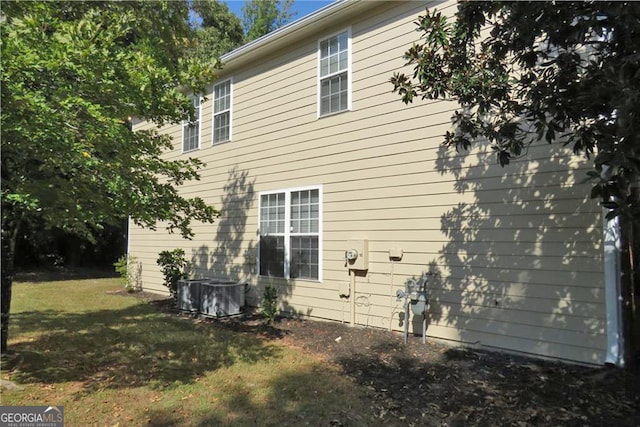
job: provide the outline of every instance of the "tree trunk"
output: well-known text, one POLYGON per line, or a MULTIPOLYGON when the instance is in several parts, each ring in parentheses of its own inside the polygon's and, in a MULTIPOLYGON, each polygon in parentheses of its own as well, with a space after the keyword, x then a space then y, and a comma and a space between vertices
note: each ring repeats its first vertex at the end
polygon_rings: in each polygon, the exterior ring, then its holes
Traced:
POLYGON ((1 299, 0 328, 1 337, 0 346, 0 353, 5 354, 7 349, 10 310, 11 304, 13 278, 15 271, 15 251, 17 238, 19 230, 19 222, 13 222, 7 221, 7 224, 3 224, 1 239, 2 252, 1 253, 1 271, 0 276, 1 286, 0 295, 1 299))

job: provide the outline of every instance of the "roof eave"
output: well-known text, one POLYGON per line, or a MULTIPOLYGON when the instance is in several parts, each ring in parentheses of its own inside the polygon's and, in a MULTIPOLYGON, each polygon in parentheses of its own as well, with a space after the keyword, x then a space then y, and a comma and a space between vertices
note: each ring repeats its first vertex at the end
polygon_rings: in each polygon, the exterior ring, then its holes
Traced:
POLYGON ((257 39, 221 56, 221 60, 226 68, 237 65, 250 57, 253 58, 253 54, 257 51, 263 52, 278 48, 281 45, 289 44, 291 37, 300 36, 316 30, 321 26, 338 14, 342 17, 346 11, 358 9, 367 3, 362 0, 337 0, 336 2, 329 4, 318 10, 257 39))

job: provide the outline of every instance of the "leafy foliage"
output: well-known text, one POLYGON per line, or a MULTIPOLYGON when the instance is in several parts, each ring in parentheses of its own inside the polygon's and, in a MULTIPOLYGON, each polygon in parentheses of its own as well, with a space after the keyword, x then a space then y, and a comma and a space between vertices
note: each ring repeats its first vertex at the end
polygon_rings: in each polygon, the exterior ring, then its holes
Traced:
POLYGON ((462 108, 452 116, 457 130, 446 134, 444 144, 457 150, 470 148, 481 141, 488 141, 502 166, 525 154, 530 143, 541 139, 570 147, 574 153, 593 158, 594 168, 587 176, 593 183, 592 197, 601 199, 604 206, 610 209, 609 218, 619 215, 638 221, 640 212, 637 198, 632 195, 640 175, 640 4, 616 2, 461 2, 453 23, 439 11, 428 11, 415 23, 423 38, 406 52, 407 65, 413 66, 413 76, 397 73, 390 80, 406 104, 418 97, 425 99, 455 99, 462 108))
POLYGON ((242 45, 244 41, 244 34, 242 24, 240 20, 235 14, 231 12, 226 4, 213 0, 197 0, 190 3, 191 9, 199 18, 201 22, 196 27, 196 34, 189 54, 202 61, 211 63, 216 68, 220 67, 218 61, 218 57, 242 45))
POLYGON ((163 160, 160 153, 173 146, 170 137, 153 129, 131 133, 131 117, 145 118, 158 124, 178 123, 192 111, 187 92, 199 93, 214 76, 211 65, 185 55, 193 36, 188 17, 188 3, 184 1, 125 2, 79 1, 75 2, 4 2, 2 9, 1 113, 2 241, 2 350, 5 348, 15 245, 21 225, 26 221, 93 239, 92 229, 99 229, 105 224, 116 224, 128 215, 138 225, 155 229, 157 221, 163 221, 171 232, 178 231, 185 237, 191 237, 191 221, 213 222, 218 212, 199 198, 183 198, 176 189, 186 181, 199 179, 198 170, 204 165, 197 159, 163 160))
POLYGON ((171 251, 167 250, 160 252, 156 263, 161 266, 161 270, 164 277, 164 284, 169 290, 172 298, 177 299, 177 282, 181 279, 187 278, 186 269, 189 267, 185 257, 185 253, 183 249, 178 248, 171 251))
POLYGON ((4 10, 7 20, 3 27, 2 72, 2 131, 3 225, 5 216, 37 216, 45 219, 47 224, 89 235, 88 224, 108 223, 129 213, 136 223, 153 228, 157 220, 169 221, 171 229, 190 236, 189 222, 193 218, 204 221, 212 220, 217 212, 199 199, 184 199, 175 188, 187 180, 197 179, 202 163, 193 159, 166 161, 160 158, 162 151, 172 146, 169 138, 152 131, 130 132, 130 116, 144 117, 160 124, 180 121, 189 109, 188 99, 182 92, 181 83, 189 83, 195 88, 203 86, 212 75, 200 64, 182 59, 182 38, 190 34, 186 22, 186 6, 181 3, 60 3, 8 3, 4 10))
POLYGON ((139 265, 137 258, 130 255, 124 255, 117 260, 113 265, 116 271, 120 275, 125 291, 131 293, 140 289, 139 282, 139 278, 137 274, 136 269, 139 265))
POLYGON ((243 23, 246 34, 246 42, 254 40, 273 31, 287 23, 295 14, 290 10, 294 0, 248 0, 242 8, 243 14, 243 23))
POLYGON ((263 297, 261 305, 261 311, 268 324, 273 323, 277 314, 277 306, 278 292, 276 287, 271 285, 266 285, 264 291, 263 297))

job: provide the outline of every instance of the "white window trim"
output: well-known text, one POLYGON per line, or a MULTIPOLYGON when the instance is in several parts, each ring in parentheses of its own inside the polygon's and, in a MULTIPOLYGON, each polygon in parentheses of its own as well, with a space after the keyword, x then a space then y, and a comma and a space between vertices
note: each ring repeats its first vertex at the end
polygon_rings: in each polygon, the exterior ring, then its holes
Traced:
MULTIPOLYGON (((323 185, 314 185, 312 186, 294 187, 262 192, 258 193, 258 227, 257 266, 257 270, 259 277, 270 277, 260 275, 260 214, 262 206, 262 195, 285 193, 285 223, 284 242, 285 246, 284 261, 284 279, 290 280, 290 255, 291 221, 291 192, 311 190, 318 190, 319 201, 318 224, 318 279, 303 278, 293 278, 296 280, 315 282, 322 282, 323 278, 323 185)), ((311 233, 306 234, 311 236, 311 233)))
POLYGON ((233 76, 224 80, 218 82, 213 85, 212 90, 212 113, 211 120, 212 126, 211 145, 218 145, 227 143, 232 141, 233 137, 233 109, 234 87, 233 76), (219 85, 228 82, 230 83, 230 87, 229 91, 230 95, 229 118, 229 139, 222 141, 214 141, 215 133, 215 117, 216 113, 215 108, 215 87, 219 85))
POLYGON ((198 141, 197 147, 189 150, 185 150, 184 137, 185 137, 184 132, 185 125, 187 121, 182 119, 181 126, 181 153, 187 153, 196 151, 201 148, 202 116, 202 107, 204 98, 200 95, 191 95, 190 98, 197 96, 199 100, 198 121, 198 141))
POLYGON ((317 70, 316 74, 317 78, 317 119, 343 113, 347 111, 352 111, 352 91, 353 93, 352 78, 352 29, 350 26, 341 30, 328 35, 322 38, 317 41, 317 70), (321 81, 329 76, 321 77, 320 73, 321 67, 321 42, 347 31, 347 46, 348 50, 347 59, 347 82, 348 86, 347 99, 347 109, 331 113, 321 114, 321 81))

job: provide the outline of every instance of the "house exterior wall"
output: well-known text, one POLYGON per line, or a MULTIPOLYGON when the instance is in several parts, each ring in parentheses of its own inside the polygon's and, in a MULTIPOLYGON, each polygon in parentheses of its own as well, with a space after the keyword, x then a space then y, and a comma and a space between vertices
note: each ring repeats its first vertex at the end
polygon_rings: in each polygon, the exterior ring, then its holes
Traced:
MULTIPOLYGON (((401 330, 402 302, 396 302, 396 290, 404 288, 405 281, 429 271, 439 273, 427 283, 430 297, 428 336, 541 356, 598 364, 604 362, 606 346, 606 320, 602 250, 601 208, 588 198, 588 185, 581 184, 587 165, 567 152, 544 143, 533 144, 526 157, 505 168, 498 167, 491 150, 457 154, 440 146, 456 105, 441 101, 419 101, 405 107, 388 81, 394 71, 406 71, 402 54, 419 36, 413 23, 426 6, 420 2, 378 2, 365 13, 334 19, 334 25, 289 45, 287 49, 261 58, 258 50, 251 66, 224 70, 219 79, 232 78, 232 142, 212 145, 212 109, 211 92, 202 106, 201 147, 196 151, 182 154, 180 125, 162 129, 174 138, 174 149, 166 153, 166 159, 197 157, 207 164, 198 181, 185 184, 181 190, 185 196, 199 196, 223 212, 215 224, 194 224, 195 238, 190 241, 166 233, 160 223, 156 232, 130 225, 129 252, 141 262, 143 288, 166 293, 156 258, 161 250, 183 247, 193 266, 193 277, 222 276, 251 283, 249 301, 257 306, 266 283, 278 286, 281 309, 291 314, 349 322, 351 302, 339 295, 351 280, 343 258, 349 239, 369 239, 369 270, 355 278, 355 320, 358 325, 401 330), (258 276, 259 211, 260 193, 312 186, 322 189, 321 280, 282 279, 258 276), (318 118, 317 95, 318 40, 348 27, 352 35, 352 111, 318 118), (388 251, 394 248, 404 251, 401 260, 391 260, 388 251)), ((410 326, 419 334, 422 330, 422 318, 413 317, 410 326)), ((437 3, 438 8, 452 14, 456 3, 437 3)), ((136 129, 153 126, 142 122, 136 129)))

